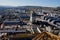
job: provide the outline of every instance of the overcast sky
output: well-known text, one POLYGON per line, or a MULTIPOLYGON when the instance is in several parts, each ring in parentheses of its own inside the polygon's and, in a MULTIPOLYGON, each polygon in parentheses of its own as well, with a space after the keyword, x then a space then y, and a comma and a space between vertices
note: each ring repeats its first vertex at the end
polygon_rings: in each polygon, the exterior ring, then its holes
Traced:
POLYGON ((51 7, 55 7, 60 6, 60 0, 0 0, 0 6, 44 6, 51 7))

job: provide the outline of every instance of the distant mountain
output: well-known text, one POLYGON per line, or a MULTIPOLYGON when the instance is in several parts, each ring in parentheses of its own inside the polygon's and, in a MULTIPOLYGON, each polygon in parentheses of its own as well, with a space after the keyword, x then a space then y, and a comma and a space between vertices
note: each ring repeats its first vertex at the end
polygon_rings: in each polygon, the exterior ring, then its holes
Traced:
MULTIPOLYGON (((4 10, 9 9, 17 9, 26 10, 31 9, 29 10, 34 9, 41 9, 48 10, 52 10, 56 9, 56 8, 52 7, 48 7, 36 6, 19 6, 15 7, 9 6, 0 6, 0 14, 4 14, 4 10)), ((60 9, 60 7, 57 8, 58 9, 60 9)))
POLYGON ((9 6, 0 6, 0 9, 4 8, 2 9, 11 8, 19 9, 30 8, 54 8, 52 7, 48 7, 36 6, 19 6, 15 7, 9 6))

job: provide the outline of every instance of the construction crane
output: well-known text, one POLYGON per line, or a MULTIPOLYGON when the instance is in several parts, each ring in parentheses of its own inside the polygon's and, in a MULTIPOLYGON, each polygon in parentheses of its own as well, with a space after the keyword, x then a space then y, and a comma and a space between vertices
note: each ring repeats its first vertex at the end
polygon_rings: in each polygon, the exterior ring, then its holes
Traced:
POLYGON ((47 32, 41 32, 43 33, 39 34, 34 38, 32 39, 35 40, 60 40, 60 37, 51 33, 47 32))

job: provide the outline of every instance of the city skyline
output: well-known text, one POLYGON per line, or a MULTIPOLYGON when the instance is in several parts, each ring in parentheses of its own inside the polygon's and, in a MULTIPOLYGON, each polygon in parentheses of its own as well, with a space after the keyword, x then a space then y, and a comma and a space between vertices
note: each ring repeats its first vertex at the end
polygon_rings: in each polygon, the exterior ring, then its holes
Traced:
POLYGON ((0 6, 39 6, 52 7, 56 7, 60 6, 60 0, 0 0, 0 6))

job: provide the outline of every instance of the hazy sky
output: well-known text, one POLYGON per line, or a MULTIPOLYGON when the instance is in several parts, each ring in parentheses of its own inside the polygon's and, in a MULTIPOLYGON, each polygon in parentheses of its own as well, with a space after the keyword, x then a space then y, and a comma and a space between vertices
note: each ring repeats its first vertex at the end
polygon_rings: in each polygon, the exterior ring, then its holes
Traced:
POLYGON ((55 7, 60 6, 60 0, 0 0, 0 5, 3 6, 49 6, 47 7, 51 6, 49 7, 55 7))

